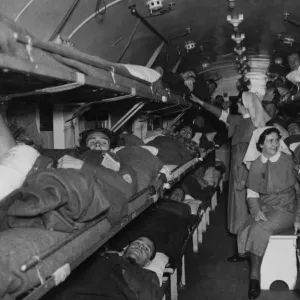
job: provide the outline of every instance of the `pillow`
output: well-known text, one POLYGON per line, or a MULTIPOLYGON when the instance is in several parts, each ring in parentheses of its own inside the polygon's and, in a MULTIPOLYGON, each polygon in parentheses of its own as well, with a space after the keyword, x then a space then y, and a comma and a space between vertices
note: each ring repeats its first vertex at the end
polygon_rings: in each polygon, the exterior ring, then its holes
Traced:
POLYGON ((160 286, 162 286, 163 275, 164 273, 165 268, 169 261, 169 258, 163 253, 157 252, 153 260, 145 267, 143 268, 152 271, 156 273, 159 279, 160 286))
POLYGON ((128 70, 131 75, 141 79, 152 83, 157 81, 161 78, 161 74, 158 72, 154 70, 144 66, 127 64, 123 64, 126 69, 128 70))
POLYGON ((0 164, 0 201, 9 194, 16 189, 20 188, 24 182, 28 173, 32 168, 36 160, 40 155, 38 151, 31 147, 26 145, 17 145, 9 150, 6 154, 1 157, 0 164))
POLYGON ((135 171, 137 176, 138 190, 139 191, 149 186, 149 185, 159 172, 163 165, 161 161, 147 150, 137 146, 131 147, 126 147, 117 152, 117 155, 122 163, 126 165, 130 165, 135 171))

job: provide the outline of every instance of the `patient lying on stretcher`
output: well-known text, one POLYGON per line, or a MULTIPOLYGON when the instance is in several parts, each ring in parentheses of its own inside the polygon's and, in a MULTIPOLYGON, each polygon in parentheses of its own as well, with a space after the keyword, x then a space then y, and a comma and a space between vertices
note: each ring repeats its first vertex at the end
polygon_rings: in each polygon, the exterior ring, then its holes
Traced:
POLYGON ((25 184, 10 195, 8 201, 9 203, 5 219, 1 227, 37 227, 67 232, 80 228, 84 223, 92 220, 103 213, 107 213, 107 217, 112 224, 120 220, 128 212, 127 201, 137 190, 137 177, 135 171, 128 165, 119 162, 116 156, 109 152, 110 146, 110 140, 109 131, 102 130, 95 130, 88 134, 86 141, 87 150, 78 158, 67 156, 62 157, 57 164, 57 169, 52 168, 48 158, 39 155, 34 166, 27 176, 25 184))
POLYGON ((76 300, 83 299, 101 299, 128 300, 128 299, 153 300, 160 299, 160 286, 158 276, 152 271, 147 269, 147 265, 152 261, 156 254, 155 242, 147 236, 140 236, 130 243, 123 252, 105 253, 94 258, 92 262, 87 269, 80 273, 79 277, 71 278, 62 288, 64 290, 53 299, 57 300, 72 299, 76 300))

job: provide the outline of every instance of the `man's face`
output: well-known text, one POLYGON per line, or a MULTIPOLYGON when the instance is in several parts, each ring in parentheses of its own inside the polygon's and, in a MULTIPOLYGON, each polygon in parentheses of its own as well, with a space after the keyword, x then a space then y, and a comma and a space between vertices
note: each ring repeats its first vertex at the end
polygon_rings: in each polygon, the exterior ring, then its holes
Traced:
POLYGON ((265 110, 267 113, 271 118, 275 117, 276 113, 277 113, 277 109, 274 103, 269 103, 264 106, 265 110))
POLYGON ((179 135, 187 139, 191 139, 193 134, 192 131, 192 129, 188 126, 183 127, 180 131, 179 134, 179 135))
POLYGON ((207 84, 209 91, 210 95, 212 95, 216 89, 216 84, 213 82, 207 82, 207 84))
POLYGON ((201 116, 197 116, 195 119, 195 121, 194 121, 196 126, 199 128, 200 128, 204 127, 205 123, 205 119, 201 116))
POLYGON ((170 200, 178 202, 183 202, 185 197, 184 191, 180 188, 177 188, 173 190, 170 196, 170 200))
POLYGON ((300 65, 300 59, 298 54, 295 53, 288 56, 288 63, 292 71, 293 70, 297 70, 300 65))
POLYGON ((300 134, 300 128, 298 124, 296 123, 291 123, 290 125, 289 123, 288 129, 289 135, 296 135, 300 134))
POLYGON ((86 140, 86 146, 92 150, 97 150, 106 151, 110 150, 110 141, 107 135, 101 132, 94 132, 89 135, 88 136, 86 140))
POLYGON ((126 250, 124 257, 129 257, 135 261, 139 266, 144 267, 150 260, 150 259, 154 252, 154 245, 152 241, 149 238, 145 237, 141 237, 131 243, 126 250))

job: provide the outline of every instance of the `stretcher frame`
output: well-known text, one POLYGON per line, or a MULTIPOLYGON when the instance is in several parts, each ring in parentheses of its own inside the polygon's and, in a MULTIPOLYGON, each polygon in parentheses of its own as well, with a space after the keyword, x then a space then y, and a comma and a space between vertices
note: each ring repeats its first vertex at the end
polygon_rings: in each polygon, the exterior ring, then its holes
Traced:
MULTIPOLYGON (((146 188, 140 192, 130 198, 137 198, 147 192, 149 192, 149 197, 146 203, 139 208, 135 211, 127 215, 102 238, 87 251, 83 253, 75 260, 62 266, 58 269, 48 278, 46 278, 42 284, 35 288, 24 297, 23 300, 36 300, 41 298, 53 288, 66 279, 69 274, 65 276, 61 274, 65 272, 66 268, 71 272, 79 265, 96 251, 102 246, 111 238, 149 207, 159 199, 161 195, 165 190, 162 184, 162 191, 155 191, 152 186, 146 188), (63 279, 60 281, 59 276, 63 279)), ((197 167, 195 166, 203 161, 199 158, 192 158, 185 163, 176 168, 176 178, 173 176, 171 180, 172 186, 176 181, 180 181, 184 175, 194 168, 197 167)), ((37 266, 39 265, 37 264, 43 260, 38 257, 34 257, 30 264, 29 262, 30 267, 37 266)), ((26 266, 24 269, 26 262, 20 266, 21 270, 23 267, 25 272, 29 269, 26 266)), ((97 219, 94 223, 94 225, 97 224, 97 219)), ((162 174, 158 174, 159 178, 162 174)), ((72 242, 72 239, 67 241, 72 242)), ((55 250, 58 251, 59 249, 55 250)))

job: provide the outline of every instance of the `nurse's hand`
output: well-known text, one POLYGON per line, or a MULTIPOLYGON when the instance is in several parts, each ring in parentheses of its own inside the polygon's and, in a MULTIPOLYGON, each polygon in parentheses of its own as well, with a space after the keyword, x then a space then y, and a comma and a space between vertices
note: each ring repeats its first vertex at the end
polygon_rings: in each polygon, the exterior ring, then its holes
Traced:
POLYGON ((265 215, 262 211, 258 211, 254 216, 255 220, 255 221, 259 222, 257 221, 267 221, 267 219, 265 215))
POLYGON ((294 222, 294 232, 295 236, 299 231, 300 234, 300 222, 294 222))
POLYGON ((81 169, 83 165, 83 161, 79 159, 77 159, 71 156, 67 155, 64 156, 58 160, 57 168, 61 168, 66 169, 70 168, 75 169, 81 169))

